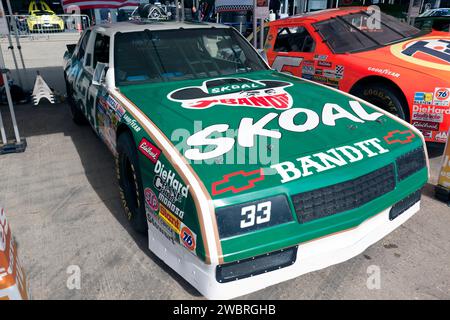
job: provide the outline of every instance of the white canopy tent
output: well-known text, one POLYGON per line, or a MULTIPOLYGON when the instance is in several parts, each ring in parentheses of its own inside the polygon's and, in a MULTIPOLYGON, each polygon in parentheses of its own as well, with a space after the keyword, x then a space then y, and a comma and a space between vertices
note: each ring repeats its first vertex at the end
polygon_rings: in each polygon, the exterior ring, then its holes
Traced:
MULTIPOLYGON (((10 91, 10 88, 7 75, 8 70, 6 68, 1 47, 0 49, 0 71, 4 87, 9 108, 12 125, 14 132, 14 139, 16 140, 9 141, 6 132, 1 112, 0 113, 0 155, 5 153, 22 152, 26 149, 26 140, 20 137, 19 131, 15 115, 14 107, 10 91)), ((0 0, 0 34, 7 35, 8 37, 10 47, 14 60, 15 66, 18 72, 20 80, 20 72, 17 63, 10 33, 10 29, 8 24, 2 2, 0 0)), ((17 37, 16 39, 18 48, 20 53, 20 43, 17 37)), ((11 8, 9 0, 6 1, 11 14, 11 8)), ((23 68, 25 68, 22 55, 21 54, 23 68)), ((16 31, 15 24, 12 25, 16 31)))

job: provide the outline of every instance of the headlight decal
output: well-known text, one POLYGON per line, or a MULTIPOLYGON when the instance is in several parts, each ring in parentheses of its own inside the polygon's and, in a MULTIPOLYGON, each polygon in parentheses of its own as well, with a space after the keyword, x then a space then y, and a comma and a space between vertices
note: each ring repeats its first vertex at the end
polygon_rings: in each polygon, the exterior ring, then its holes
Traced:
POLYGON ((398 181, 401 181, 425 167, 426 167, 426 163, 424 151, 423 147, 420 147, 400 156, 396 160, 398 181))
POLYGON ((293 220, 293 216, 290 209, 286 196, 282 195, 278 195, 276 196, 259 200, 217 209, 216 214, 220 238, 222 239, 255 231, 261 229, 285 223, 293 220))

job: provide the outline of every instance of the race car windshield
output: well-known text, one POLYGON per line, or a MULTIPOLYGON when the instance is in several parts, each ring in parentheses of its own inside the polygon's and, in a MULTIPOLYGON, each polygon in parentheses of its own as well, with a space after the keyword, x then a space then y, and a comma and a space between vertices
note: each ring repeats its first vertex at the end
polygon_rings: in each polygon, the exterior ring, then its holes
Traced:
POLYGON ((356 13, 337 17, 321 22, 314 24, 314 26, 334 53, 340 53, 362 51, 371 49, 407 39, 419 34, 421 30, 401 22, 390 16, 380 13, 379 19, 374 15, 370 15, 364 11, 356 13))
POLYGON ((266 65, 251 46, 239 35, 233 29, 216 28, 206 29, 187 29, 152 31, 148 30, 128 33, 120 33, 115 36, 114 52, 115 66, 116 85, 125 85, 143 82, 164 82, 224 76, 268 69, 266 65))

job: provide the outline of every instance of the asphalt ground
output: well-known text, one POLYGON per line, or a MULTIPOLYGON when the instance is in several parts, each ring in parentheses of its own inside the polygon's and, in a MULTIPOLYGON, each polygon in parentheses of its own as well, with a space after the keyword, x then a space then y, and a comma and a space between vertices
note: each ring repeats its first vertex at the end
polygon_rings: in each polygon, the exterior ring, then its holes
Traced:
MULTIPOLYGON (((18 243, 21 260, 26 271, 33 299, 204 299, 199 293, 147 249, 147 237, 134 233, 128 225, 121 206, 112 155, 88 126, 77 126, 71 120, 68 106, 64 104, 44 104, 35 107, 28 105, 16 105, 16 113, 22 136, 27 139, 28 146, 25 152, 0 156, 0 205, 5 208, 15 237, 18 243), (79 290, 67 284, 75 269, 81 274, 79 290)), ((242 297, 246 299, 450 299, 450 207, 434 199, 433 192, 442 159, 443 147, 432 145, 429 149, 431 160, 431 179, 423 190, 421 210, 402 226, 355 258, 340 264, 323 269, 242 297), (377 273, 377 285, 373 285, 373 272, 377 273)), ((0 106, 4 119, 8 123, 7 106, 0 106)))

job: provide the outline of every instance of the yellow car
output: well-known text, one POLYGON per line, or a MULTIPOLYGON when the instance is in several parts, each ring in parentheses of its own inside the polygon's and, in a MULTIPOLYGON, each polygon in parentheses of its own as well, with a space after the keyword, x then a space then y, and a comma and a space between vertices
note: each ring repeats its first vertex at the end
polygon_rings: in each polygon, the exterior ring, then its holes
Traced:
POLYGON ((64 20, 58 17, 55 13, 48 5, 47 3, 40 1, 31 1, 29 5, 29 15, 27 19, 27 23, 28 27, 31 32, 36 31, 48 30, 49 31, 64 31, 64 20))

